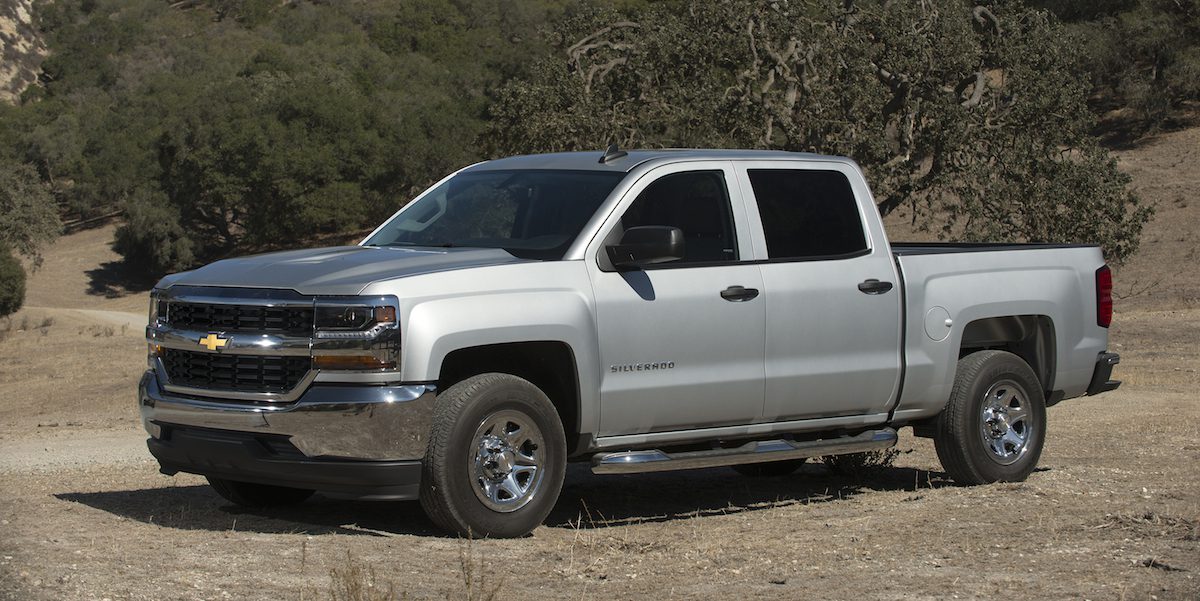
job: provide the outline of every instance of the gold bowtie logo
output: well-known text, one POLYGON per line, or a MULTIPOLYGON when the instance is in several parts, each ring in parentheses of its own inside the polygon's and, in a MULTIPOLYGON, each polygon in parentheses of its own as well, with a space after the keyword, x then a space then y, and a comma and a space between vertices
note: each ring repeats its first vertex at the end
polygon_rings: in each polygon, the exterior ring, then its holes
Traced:
POLYGON ((217 335, 209 333, 206 337, 199 339, 199 345, 206 347, 209 351, 214 351, 225 346, 228 342, 228 339, 218 337, 217 335))

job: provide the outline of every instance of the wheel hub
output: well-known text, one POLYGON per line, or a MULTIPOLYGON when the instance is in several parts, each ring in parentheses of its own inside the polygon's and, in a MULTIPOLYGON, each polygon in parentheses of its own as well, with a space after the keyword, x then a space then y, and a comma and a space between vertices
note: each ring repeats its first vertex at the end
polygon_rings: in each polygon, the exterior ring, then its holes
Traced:
POLYGON ((543 444, 541 432, 533 421, 523 414, 513 411, 503 411, 485 418, 476 430, 474 438, 475 444, 468 458, 474 493, 483 504, 494 511, 503 512, 516 511, 533 499, 538 490, 542 477, 543 454, 541 449, 543 444))
POLYGON ((990 458, 1001 465, 1011 465, 1020 459, 1028 450, 1031 433, 1033 428, 1027 400, 1028 396, 1024 389, 1013 381, 1003 379, 989 387, 984 397, 980 414, 980 432, 982 440, 990 458))
POLYGON ((987 409, 985 412, 985 423, 989 428, 989 433, 992 438, 999 438, 1004 436, 1011 428, 1007 418, 1007 411, 1003 409, 987 409))
POLYGON ((515 461, 514 452, 507 442, 495 436, 487 435, 480 442, 479 454, 482 461, 482 470, 485 477, 490 480, 498 482, 506 477, 512 472, 515 461))

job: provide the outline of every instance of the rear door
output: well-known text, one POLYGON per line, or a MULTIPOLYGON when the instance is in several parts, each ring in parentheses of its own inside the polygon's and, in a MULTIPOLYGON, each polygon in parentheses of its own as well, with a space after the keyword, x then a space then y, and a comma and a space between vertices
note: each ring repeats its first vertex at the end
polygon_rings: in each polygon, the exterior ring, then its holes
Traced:
POLYGON ((739 163, 738 176, 745 193, 756 253, 761 261, 766 311, 764 421, 777 421, 870 414, 886 411, 895 394, 901 369, 900 343, 901 292, 896 270, 867 186, 852 165, 833 161, 789 162, 764 161, 739 163))
POLYGON ((631 189, 602 231, 600 239, 589 250, 588 268, 595 296, 602 368, 600 436, 611 436, 750 423, 758 420, 762 408, 765 305, 760 295, 762 283, 758 264, 742 260, 751 254, 750 236, 732 162, 704 161, 669 165, 647 172, 631 189), (684 231, 685 257, 677 262, 650 266, 638 271, 617 272, 607 265, 602 245, 617 242, 625 228, 650 225, 674 226, 684 231), (741 286, 741 293, 722 292, 741 286))

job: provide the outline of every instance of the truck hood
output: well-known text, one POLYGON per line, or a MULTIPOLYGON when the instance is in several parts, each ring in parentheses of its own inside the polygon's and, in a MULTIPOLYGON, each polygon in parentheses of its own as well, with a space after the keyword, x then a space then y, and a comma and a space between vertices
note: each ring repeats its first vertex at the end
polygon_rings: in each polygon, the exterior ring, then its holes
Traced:
POLYGON ((357 295, 368 285, 377 281, 450 270, 524 262, 501 249, 455 248, 444 249, 348 246, 277 252, 222 260, 194 270, 164 277, 156 287, 163 288, 177 285, 290 289, 305 295, 357 295))

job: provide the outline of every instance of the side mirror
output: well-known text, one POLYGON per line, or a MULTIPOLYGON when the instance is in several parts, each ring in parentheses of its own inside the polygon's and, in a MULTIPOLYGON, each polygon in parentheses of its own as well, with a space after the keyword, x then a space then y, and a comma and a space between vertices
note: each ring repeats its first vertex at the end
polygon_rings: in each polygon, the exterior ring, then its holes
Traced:
POLYGON ((644 265, 663 263, 682 259, 684 255, 684 239, 682 231, 678 228, 667 226, 641 226, 630 228, 624 232, 618 244, 606 246, 609 259, 618 270, 628 270, 637 269, 644 265))

